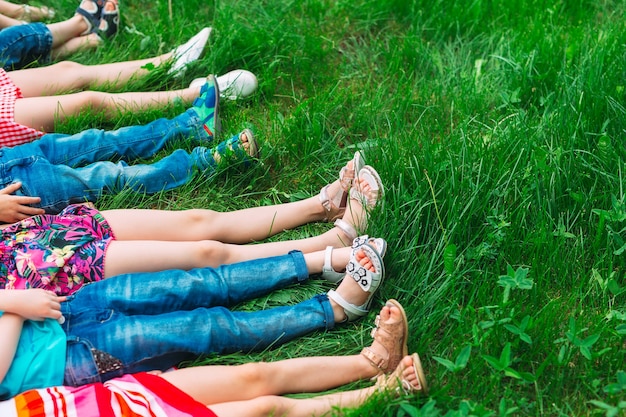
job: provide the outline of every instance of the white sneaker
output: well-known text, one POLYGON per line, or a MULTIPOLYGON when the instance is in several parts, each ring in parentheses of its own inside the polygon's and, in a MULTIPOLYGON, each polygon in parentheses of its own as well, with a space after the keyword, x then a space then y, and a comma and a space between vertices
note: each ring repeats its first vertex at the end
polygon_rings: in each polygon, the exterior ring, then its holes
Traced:
MULTIPOLYGON (((252 73, 250 71, 238 69, 217 77, 217 82, 219 89, 221 98, 232 100, 248 97, 255 92, 258 86, 258 82, 256 76, 252 73)), ((197 78, 192 81, 189 86, 191 88, 201 87, 206 82, 206 78, 197 78)))
POLYGON ((206 27, 191 38, 184 44, 179 46, 172 51, 172 58, 174 62, 168 72, 176 77, 182 75, 187 65, 197 60, 202 53, 212 31, 212 27, 206 27))

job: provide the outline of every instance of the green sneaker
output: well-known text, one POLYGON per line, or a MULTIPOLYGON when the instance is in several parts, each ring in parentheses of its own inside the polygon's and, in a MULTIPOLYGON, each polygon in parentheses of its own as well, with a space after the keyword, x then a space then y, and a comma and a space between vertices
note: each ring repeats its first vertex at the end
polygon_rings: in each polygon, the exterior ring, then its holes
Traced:
POLYGON ((218 114, 219 102, 219 88, 214 74, 207 77, 207 81, 201 88, 199 97, 194 100, 192 109, 197 113, 203 125, 204 129, 210 137, 209 140, 213 140, 220 129, 220 123, 218 114))

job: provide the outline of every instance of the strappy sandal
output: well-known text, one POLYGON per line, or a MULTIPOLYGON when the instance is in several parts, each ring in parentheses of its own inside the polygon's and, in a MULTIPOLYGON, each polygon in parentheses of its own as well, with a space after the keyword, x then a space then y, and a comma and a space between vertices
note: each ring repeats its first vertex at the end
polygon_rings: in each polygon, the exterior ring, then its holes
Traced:
POLYGON ((407 338, 408 340, 408 320, 405 312, 402 306, 397 300, 392 299, 387 301, 386 305, 389 307, 394 306, 398 308, 401 314, 402 320, 395 323, 388 323, 382 322, 380 314, 376 317, 375 324, 376 328, 372 329, 371 336, 385 352, 382 354, 378 353, 370 347, 365 347, 361 352, 380 373, 388 373, 396 368, 400 362, 408 353, 407 338))
POLYGON ((105 0, 88 0, 87 2, 93 4, 95 9, 89 8, 89 9, 79 6, 76 10, 77 14, 81 15, 87 24, 87 29, 80 36, 84 36, 94 32, 99 28, 102 16, 102 12, 105 4, 105 0))
POLYGON ((424 371, 418 354, 414 352, 411 356, 413 363, 412 367, 416 377, 417 386, 412 385, 410 382, 403 378, 403 375, 406 368, 402 362, 397 367, 394 372, 389 375, 384 375, 379 376, 376 385, 381 391, 390 391, 399 392, 401 391, 407 394, 421 393, 428 394, 428 387, 424 371))
POLYGON ((17 19, 27 23, 40 21, 54 18, 57 12, 52 8, 45 6, 34 7, 27 4, 22 4, 22 12, 20 16, 14 17, 17 19), (35 8, 39 10, 39 13, 34 12, 35 8))
POLYGON ((119 27, 120 22, 119 5, 117 1, 105 0, 105 3, 102 9, 100 23, 97 30, 98 35, 110 38, 117 34, 119 27), (106 3, 111 3, 115 6, 113 10, 106 10, 106 3))
POLYGON ((243 162, 246 167, 250 165, 253 159, 258 158, 258 145, 255 137, 250 129, 244 129, 243 131, 227 140, 222 142, 208 152, 212 159, 207 159, 207 163, 214 168, 225 158, 231 158, 233 157, 243 162), (242 144, 241 139, 242 135, 246 135, 249 146, 246 150, 242 144))
MULTIPOLYGON (((350 197, 360 203, 366 211, 372 209, 382 198, 384 189, 383 187, 381 178, 373 167, 365 165, 358 173, 357 177, 365 179, 376 196, 368 199, 357 187, 352 187, 350 190, 350 197)), ((353 225, 342 219, 338 219, 334 221, 334 226, 342 230, 347 237, 351 240, 355 239, 358 236, 357 231, 353 225)))
POLYGON ((352 160, 352 169, 348 168, 346 164, 340 171, 339 175, 340 191, 331 197, 328 192, 329 187, 334 184, 328 184, 321 189, 319 195, 319 199, 326 212, 325 221, 333 221, 342 216, 345 210, 350 190, 355 179, 357 173, 363 168, 364 164, 363 158, 360 151, 356 151, 352 160))
POLYGON ((372 246, 367 242, 356 249, 352 250, 351 256, 346 268, 346 274, 354 279, 359 285, 363 291, 369 294, 365 302, 359 306, 354 305, 342 297, 339 293, 334 290, 328 291, 328 297, 342 307, 346 315, 346 321, 351 322, 366 315, 369 311, 375 293, 382 283, 384 279, 385 274, 383 261, 377 249, 372 246), (356 252, 362 250, 374 266, 374 271, 371 271, 362 266, 356 258, 356 252))
MULTIPOLYGON (((332 265, 332 253, 335 248, 332 246, 327 246, 325 250, 325 257, 321 275, 322 278, 332 283, 338 283, 345 276, 345 272, 335 271, 332 265)), ((376 248, 383 259, 387 248, 387 242, 381 238, 371 238, 367 235, 363 235, 353 239, 352 249, 356 249, 366 243, 368 243, 376 248)))

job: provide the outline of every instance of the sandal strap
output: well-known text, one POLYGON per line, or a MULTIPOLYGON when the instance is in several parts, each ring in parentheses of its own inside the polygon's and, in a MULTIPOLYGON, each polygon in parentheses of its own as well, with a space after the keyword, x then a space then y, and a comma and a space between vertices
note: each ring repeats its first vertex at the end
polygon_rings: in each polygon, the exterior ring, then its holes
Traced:
POLYGON ((344 321, 350 322, 364 316, 368 313, 368 310, 362 308, 354 305, 346 300, 337 292, 333 290, 329 290, 327 294, 329 298, 335 302, 342 307, 346 315, 346 320, 344 321))
POLYGON ((322 277, 328 281, 332 283, 337 283, 341 281, 345 275, 345 273, 335 271, 332 266, 332 252, 334 248, 331 246, 327 246, 325 250, 324 264, 322 270, 322 277))
POLYGON ((382 373, 386 373, 389 368, 388 363, 388 359, 382 356, 374 351, 369 347, 364 347, 361 352, 361 356, 362 354, 372 365, 372 366, 378 370, 382 373))
POLYGON ((338 219, 334 222, 334 226, 339 228, 339 229, 343 231, 350 241, 352 241, 357 238, 357 232, 355 228, 350 224, 349 223, 342 219, 338 219))

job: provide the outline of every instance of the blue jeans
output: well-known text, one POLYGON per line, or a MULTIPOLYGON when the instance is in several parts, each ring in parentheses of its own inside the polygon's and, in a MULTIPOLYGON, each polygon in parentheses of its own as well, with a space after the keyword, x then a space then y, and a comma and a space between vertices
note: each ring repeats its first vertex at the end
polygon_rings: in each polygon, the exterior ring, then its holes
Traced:
POLYGON ((35 62, 42 63, 49 63, 53 39, 50 31, 44 23, 32 23, 23 25, 13 26, 0 30, 0 63, 5 70, 19 69, 35 62))
POLYGON ((107 380, 124 374, 158 369, 165 370, 185 360, 193 359, 204 354, 222 354, 243 351, 262 350, 315 331, 334 328, 334 317, 331 305, 326 295, 317 295, 311 299, 292 306, 284 306, 256 312, 231 312, 228 307, 308 279, 308 273, 302 252, 295 251, 286 255, 255 260, 213 268, 202 268, 189 271, 175 270, 152 273, 125 274, 87 285, 68 298, 60 308, 66 320, 62 326, 67 335, 67 358, 64 384, 73 386, 107 380), (118 367, 108 372, 98 372, 92 348, 114 357, 118 367))
POLYGON ((153 164, 128 165, 125 161, 115 162, 106 161, 115 157, 125 160, 151 157, 169 142, 178 138, 192 138, 207 141, 208 135, 201 126, 201 122, 196 112, 191 109, 172 119, 159 119, 143 126, 125 127, 115 131, 105 131, 97 129, 90 129, 74 135, 60 134, 47 134, 35 141, 10 148, 0 149, 0 187, 5 187, 14 182, 21 181, 23 185, 16 195, 41 197, 40 206, 50 213, 57 213, 69 204, 87 201, 94 201, 104 193, 117 191, 127 188, 140 192, 154 193, 177 187, 189 181, 196 171, 210 169, 203 154, 204 148, 197 148, 190 153, 180 148, 153 164))

